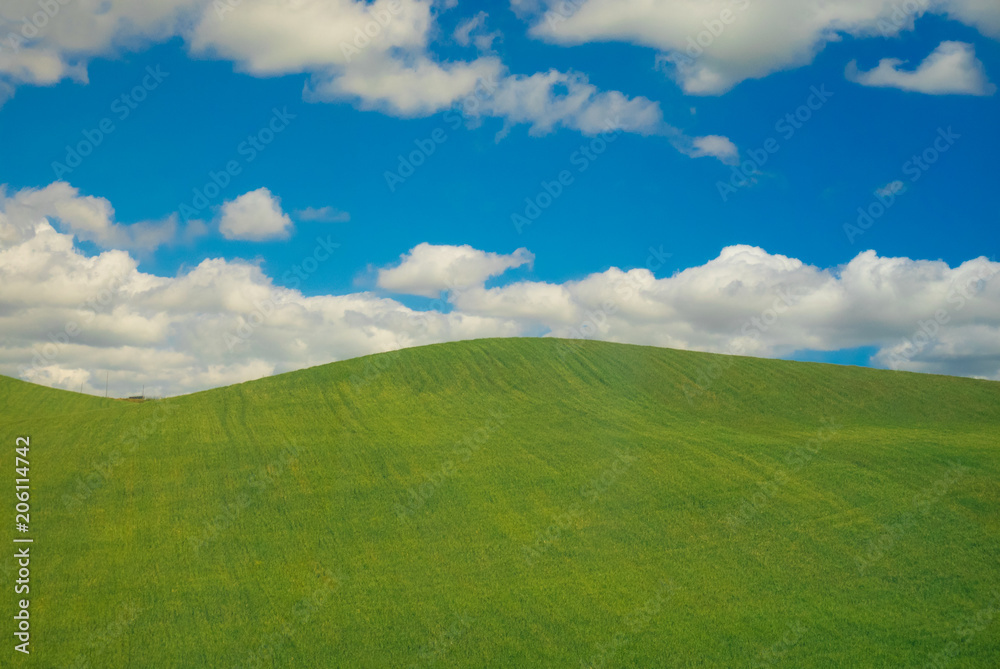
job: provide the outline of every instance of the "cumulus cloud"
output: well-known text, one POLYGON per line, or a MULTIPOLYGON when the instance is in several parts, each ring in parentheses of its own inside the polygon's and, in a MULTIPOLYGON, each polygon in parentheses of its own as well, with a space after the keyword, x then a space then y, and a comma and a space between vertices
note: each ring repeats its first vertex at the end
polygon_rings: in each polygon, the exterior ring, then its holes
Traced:
POLYGON ((531 124, 531 134, 546 134, 560 125, 592 135, 611 130, 620 130, 645 134, 669 134, 674 131, 664 123, 659 104, 642 97, 630 98, 616 91, 601 92, 580 73, 567 73, 551 70, 529 76, 513 75, 506 78, 497 86, 495 92, 478 108, 470 113, 502 117, 514 124, 522 123, 531 124))
MULTIPOLYGON (((231 60, 239 70, 262 78, 296 73, 308 75, 303 98, 315 102, 348 102, 361 108, 403 117, 425 116, 452 109, 472 118, 495 117, 505 120, 504 131, 517 124, 527 124, 536 136, 564 126, 592 136, 617 119, 618 129, 648 135, 666 135, 679 150, 690 154, 691 140, 664 122, 658 102, 612 90, 598 90, 580 73, 551 71, 528 74, 512 73, 490 49, 499 32, 486 32, 487 16, 483 11, 460 23, 453 34, 456 43, 475 46, 483 55, 470 61, 441 59, 433 53, 433 42, 441 38, 433 0, 296 0, 292 2, 246 0, 236 3, 181 0, 147 3, 136 0, 119 0, 100 7, 87 3, 59 4, 58 12, 17 49, 0 49, 0 103, 20 84, 49 85, 69 76, 86 82, 88 60, 180 36, 196 57, 231 60)), ((0 14, 16 21, 37 11, 34 0, 13 0, 0 8, 0 14)))
POLYGON ((7 49, 0 50, 0 73, 4 74, 13 82, 25 82, 43 86, 55 84, 63 79, 68 78, 83 82, 87 80, 86 70, 80 63, 67 63, 56 50, 49 49, 26 48, 15 51, 7 49))
POLYGON ((220 17, 206 10, 189 36, 191 47, 196 54, 231 60, 242 70, 261 77, 303 72, 311 75, 306 98, 315 101, 352 100, 365 109, 376 109, 403 116, 428 115, 447 108, 455 101, 471 92, 479 79, 495 77, 500 70, 499 61, 493 58, 464 62, 439 62, 428 55, 427 50, 434 27, 430 1, 422 0, 377 0, 371 3, 348 0, 304 0, 289 5, 268 0, 244 0, 237 10, 220 17))
MULTIPOLYGON (((448 304, 421 312, 374 291, 306 297, 298 288, 282 287, 253 263, 212 257, 176 276, 163 277, 139 271, 137 262, 127 251, 109 250, 89 257, 76 247, 72 234, 55 229, 46 217, 19 203, 17 194, 0 198, 0 373, 66 388, 102 392, 104 374, 110 370, 113 394, 132 394, 145 385, 151 394, 177 394, 395 348, 478 337, 541 335, 593 339, 759 356, 784 356, 799 350, 832 350, 865 346, 877 347, 874 363, 891 368, 1000 379, 1000 263, 980 257, 951 268, 946 262, 883 257, 866 250, 841 267, 821 268, 752 246, 729 246, 708 262, 660 279, 648 269, 612 268, 567 282, 501 279, 509 269, 530 266, 535 257, 524 248, 505 255, 463 246, 420 244, 377 273, 377 286, 383 292, 443 298, 448 304)), ((310 256, 318 264, 336 261, 336 244, 326 236, 310 256)))
MULTIPOLYGON (((5 227, 0 217, 0 239, 26 238, 33 235, 32 225, 15 225, 11 222, 48 218, 57 222, 61 228, 80 240, 92 242, 104 248, 121 248, 140 251, 151 251, 159 246, 176 240, 179 230, 178 217, 173 214, 159 221, 143 221, 127 225, 114 221, 114 210, 110 202, 103 198, 81 195, 78 189, 65 182, 55 182, 41 189, 24 188, 8 198, 0 187, 0 200, 8 222, 5 227)), ((201 233, 200 223, 193 222, 184 233, 188 239, 201 233)))
POLYGON ((233 60, 244 70, 253 74, 267 76, 346 66, 370 56, 397 50, 419 50, 426 46, 432 22, 431 3, 421 0, 376 0, 370 3, 351 0, 299 0, 295 2, 275 2, 271 0, 243 0, 235 9, 221 14, 206 7, 188 38, 193 52, 233 60))
POLYGON ((581 0, 568 3, 561 0, 518 2, 516 9, 531 23, 530 34, 543 40, 566 45, 613 40, 632 43, 662 50, 660 62, 669 64, 667 71, 686 93, 697 95, 720 95, 742 81, 805 65, 828 43, 846 35, 861 38, 875 36, 888 37, 913 28, 915 19, 928 12, 941 13, 979 28, 984 34, 996 37, 1000 31, 1000 4, 987 0, 916 0, 906 3, 895 0, 774 0, 767 2, 736 0, 725 2, 650 2, 646 0, 581 0))
POLYGON ((460 290, 484 283, 488 278, 501 274, 509 269, 531 264, 535 257, 523 247, 510 254, 505 255, 477 250, 468 245, 456 246, 421 243, 402 256, 399 264, 393 267, 379 269, 377 283, 379 287, 392 292, 436 298, 444 290, 460 290))
POLYGON ((990 83, 981 62, 975 56, 974 47, 970 44, 953 41, 944 41, 913 70, 903 69, 903 61, 893 58, 883 58, 873 70, 860 71, 855 60, 847 66, 846 77, 850 80, 865 86, 876 87, 886 87, 934 95, 961 94, 982 96, 991 95, 996 91, 996 86, 990 83))
POLYGON ((121 48, 134 48, 166 39, 176 33, 184 16, 198 9, 202 3, 198 0, 161 0, 157 2, 122 1, 101 4, 77 2, 50 4, 47 12, 37 0, 5 0, 0 6, 0 25, 4 25, 0 58, 0 81, 6 80, 10 84, 50 85, 66 77, 87 81, 86 62, 93 57, 112 55, 121 48))
POLYGON ((515 125, 527 125, 532 136, 544 135, 560 128, 568 128, 590 136, 612 130, 682 139, 674 142, 678 147, 684 141, 682 133, 664 121, 660 104, 641 96, 630 97, 618 91, 601 91, 581 73, 551 70, 530 75, 511 74, 496 56, 484 57, 471 62, 439 63, 421 55, 406 62, 389 57, 369 58, 335 74, 314 74, 307 90, 307 99, 315 101, 354 100, 361 108, 376 109, 402 116, 421 116, 452 109, 470 119, 489 117, 505 120, 505 130, 515 125))
POLYGON ((356 102, 361 109, 374 109, 400 116, 425 116, 451 108, 457 101, 474 96, 480 82, 496 80, 504 70, 500 61, 492 57, 478 59, 472 62, 439 63, 423 55, 417 55, 405 62, 389 56, 366 57, 349 68, 332 72, 326 71, 314 73, 305 93, 308 101, 331 101, 348 100, 356 102))
POLYGON ((799 350, 831 350, 868 346, 880 348, 874 362, 891 368, 1000 378, 1000 355, 996 354, 1000 330, 1000 264, 980 257, 952 269, 944 262, 879 257, 873 250, 862 253, 842 267, 822 269, 754 247, 736 246, 724 248, 716 259, 659 280, 647 269, 622 270, 615 268, 562 284, 522 281, 487 289, 481 285, 452 292, 449 301, 461 313, 517 319, 530 331, 541 330, 558 337, 587 338, 715 352, 783 357, 799 350))
POLYGON ((1000 6, 992 0, 946 0, 936 3, 948 16, 976 28, 983 34, 1000 40, 1000 6))
MULTIPOLYGON (((136 261, 123 251, 106 251, 90 258, 74 247, 72 239, 41 218, 34 223, 32 237, 0 245, 0 373, 35 382, 103 394, 105 374, 109 374, 112 395, 136 394, 144 385, 148 395, 171 395, 228 384, 374 352, 443 341, 524 333, 514 321, 463 314, 413 311, 398 302, 369 293, 307 297, 299 291, 278 286, 255 265, 236 260, 209 259, 176 277, 158 277, 138 270, 136 261)), ((332 249, 313 255, 334 262, 332 249)))
POLYGON ((281 210, 280 201, 265 187, 238 196, 234 200, 225 202, 221 209, 219 228, 225 238, 239 240, 258 241, 287 238, 292 228, 292 222, 289 216, 281 210))

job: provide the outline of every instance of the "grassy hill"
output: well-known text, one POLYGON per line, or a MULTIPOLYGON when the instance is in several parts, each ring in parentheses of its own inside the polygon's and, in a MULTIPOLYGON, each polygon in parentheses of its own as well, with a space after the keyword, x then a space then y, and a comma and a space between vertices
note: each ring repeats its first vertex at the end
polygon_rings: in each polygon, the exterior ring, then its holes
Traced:
MULTIPOLYGON (((31 436, 31 658, 12 651, 13 622, 8 614, 3 666, 88 667, 341 667, 998 666, 1000 650, 1000 382, 718 355, 614 344, 543 339, 501 339, 442 344, 371 356, 166 400, 133 403, 89 397, 0 377, 0 423, 11 466, 16 435, 31 436)), ((14 561, 6 555, 0 562, 4 611, 15 612, 14 561)), ((14 539, 12 494, 7 493, 9 537, 14 539)))

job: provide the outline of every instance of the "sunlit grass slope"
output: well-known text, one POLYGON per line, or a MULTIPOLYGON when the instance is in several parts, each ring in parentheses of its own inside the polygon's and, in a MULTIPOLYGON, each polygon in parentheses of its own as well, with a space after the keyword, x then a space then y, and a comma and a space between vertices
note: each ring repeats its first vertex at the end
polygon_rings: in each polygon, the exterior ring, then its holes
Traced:
MULTIPOLYGON (((169 667, 918 666, 997 667, 1000 650, 1000 383, 847 367, 724 356, 596 342, 571 343, 549 339, 499 339, 435 345, 361 358, 191 395, 138 404, 88 397, 0 377, 0 423, 7 452, 8 546, 13 535, 14 437, 31 436, 32 657, 13 653, 11 616, 6 616, 4 666, 87 667, 169 667)), ((14 612, 14 560, 3 557, 3 611, 14 612)))

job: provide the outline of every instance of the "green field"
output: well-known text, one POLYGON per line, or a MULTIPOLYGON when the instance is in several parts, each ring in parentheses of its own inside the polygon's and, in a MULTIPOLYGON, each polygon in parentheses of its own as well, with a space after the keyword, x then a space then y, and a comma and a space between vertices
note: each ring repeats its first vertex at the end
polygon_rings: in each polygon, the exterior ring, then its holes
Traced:
POLYGON ((1000 653, 1000 383, 850 367, 724 356, 627 345, 547 339, 494 339, 435 345, 370 356, 176 398, 138 403, 92 397, 0 377, 0 397, 8 546, 2 561, 4 667, 484 667, 901 666, 998 667, 1000 653), (14 471, 16 436, 30 436, 31 656, 15 652, 14 471))

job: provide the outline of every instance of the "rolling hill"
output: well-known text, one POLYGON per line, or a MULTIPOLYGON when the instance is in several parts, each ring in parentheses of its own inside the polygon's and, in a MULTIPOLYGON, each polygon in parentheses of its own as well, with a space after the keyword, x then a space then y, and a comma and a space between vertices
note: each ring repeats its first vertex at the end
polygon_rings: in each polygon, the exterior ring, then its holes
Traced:
MULTIPOLYGON (((0 422, 7 451, 9 541, 13 538, 15 437, 31 436, 31 657, 13 651, 7 618, 5 666, 88 667, 383 667, 998 666, 1000 650, 1000 382, 555 339, 492 339, 435 345, 370 356, 165 400, 133 403, 81 395, 0 377, 0 422)), ((0 560, 5 611, 15 612, 13 549, 0 560)))

